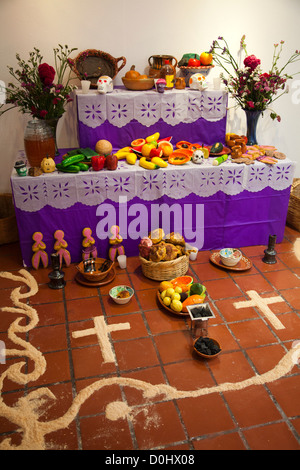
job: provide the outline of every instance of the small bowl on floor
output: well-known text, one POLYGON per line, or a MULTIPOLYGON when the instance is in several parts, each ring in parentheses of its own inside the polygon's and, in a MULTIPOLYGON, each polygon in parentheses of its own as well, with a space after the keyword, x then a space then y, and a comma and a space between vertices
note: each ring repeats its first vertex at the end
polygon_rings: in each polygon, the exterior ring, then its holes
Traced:
POLYGON ((115 303, 120 304, 126 304, 130 301, 134 294, 134 289, 128 286, 124 285, 119 285, 121 286, 116 286, 111 289, 110 288, 109 295, 110 297, 115 303))
POLYGON ((221 351, 220 345, 219 344, 215 339, 208 337, 198 337, 194 342, 193 346, 193 350, 200 356, 206 359, 212 359, 219 355, 221 351))
POLYGON ((241 259, 242 258, 242 254, 239 249, 231 248, 225 248, 220 250, 219 255, 220 253, 220 258, 222 262, 225 266, 232 267, 237 265, 241 259))

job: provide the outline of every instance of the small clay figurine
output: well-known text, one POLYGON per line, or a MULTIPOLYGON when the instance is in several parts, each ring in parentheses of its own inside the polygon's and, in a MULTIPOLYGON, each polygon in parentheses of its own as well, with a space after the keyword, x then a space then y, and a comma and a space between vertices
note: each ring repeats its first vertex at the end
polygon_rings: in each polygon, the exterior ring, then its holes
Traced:
POLYGON ((16 161, 14 167, 16 170, 18 175, 21 176, 26 176, 27 174, 27 169, 25 163, 22 161, 16 161))

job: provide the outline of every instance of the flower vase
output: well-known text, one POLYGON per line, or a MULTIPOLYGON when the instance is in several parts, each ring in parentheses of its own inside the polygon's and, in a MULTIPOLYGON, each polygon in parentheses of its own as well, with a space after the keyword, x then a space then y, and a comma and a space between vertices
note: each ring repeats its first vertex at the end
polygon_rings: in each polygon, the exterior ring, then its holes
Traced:
POLYGON ((248 138, 247 144, 251 146, 252 145, 256 145, 257 143, 256 131, 257 127, 258 120, 262 113, 261 111, 245 110, 247 123, 247 140, 248 138))
POLYGON ((56 136, 57 130, 57 126, 60 118, 53 118, 51 119, 46 119, 45 121, 52 130, 53 135, 55 143, 55 156, 58 156, 59 154, 57 143, 57 134, 56 136))

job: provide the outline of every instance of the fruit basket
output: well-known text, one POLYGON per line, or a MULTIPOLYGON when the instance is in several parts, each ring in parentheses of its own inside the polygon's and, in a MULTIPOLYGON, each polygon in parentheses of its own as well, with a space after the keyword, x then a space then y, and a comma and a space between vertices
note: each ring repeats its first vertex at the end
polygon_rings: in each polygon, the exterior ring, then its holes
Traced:
POLYGON ((144 258, 139 256, 143 274, 147 277, 154 280, 161 281, 166 280, 170 280, 183 275, 186 274, 189 268, 189 254, 186 254, 170 261, 161 261, 157 262, 149 261, 144 258))
POLYGON ((291 191, 290 196, 287 217, 287 224, 298 231, 300 231, 300 178, 295 178, 291 187, 291 191))
POLYGON ((18 240, 18 231, 15 213, 12 195, 10 194, 0 194, 0 245, 14 242, 18 240))

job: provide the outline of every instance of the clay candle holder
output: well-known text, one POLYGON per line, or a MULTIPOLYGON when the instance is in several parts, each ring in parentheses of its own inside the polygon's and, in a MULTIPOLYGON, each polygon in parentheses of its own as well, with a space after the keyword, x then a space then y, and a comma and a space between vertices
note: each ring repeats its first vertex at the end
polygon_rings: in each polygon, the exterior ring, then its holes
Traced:
POLYGON ((277 263, 276 256, 275 246, 276 240, 276 235, 270 235, 269 237, 269 241, 268 246, 266 250, 264 250, 265 255, 262 260, 264 263, 269 264, 273 264, 277 263))

